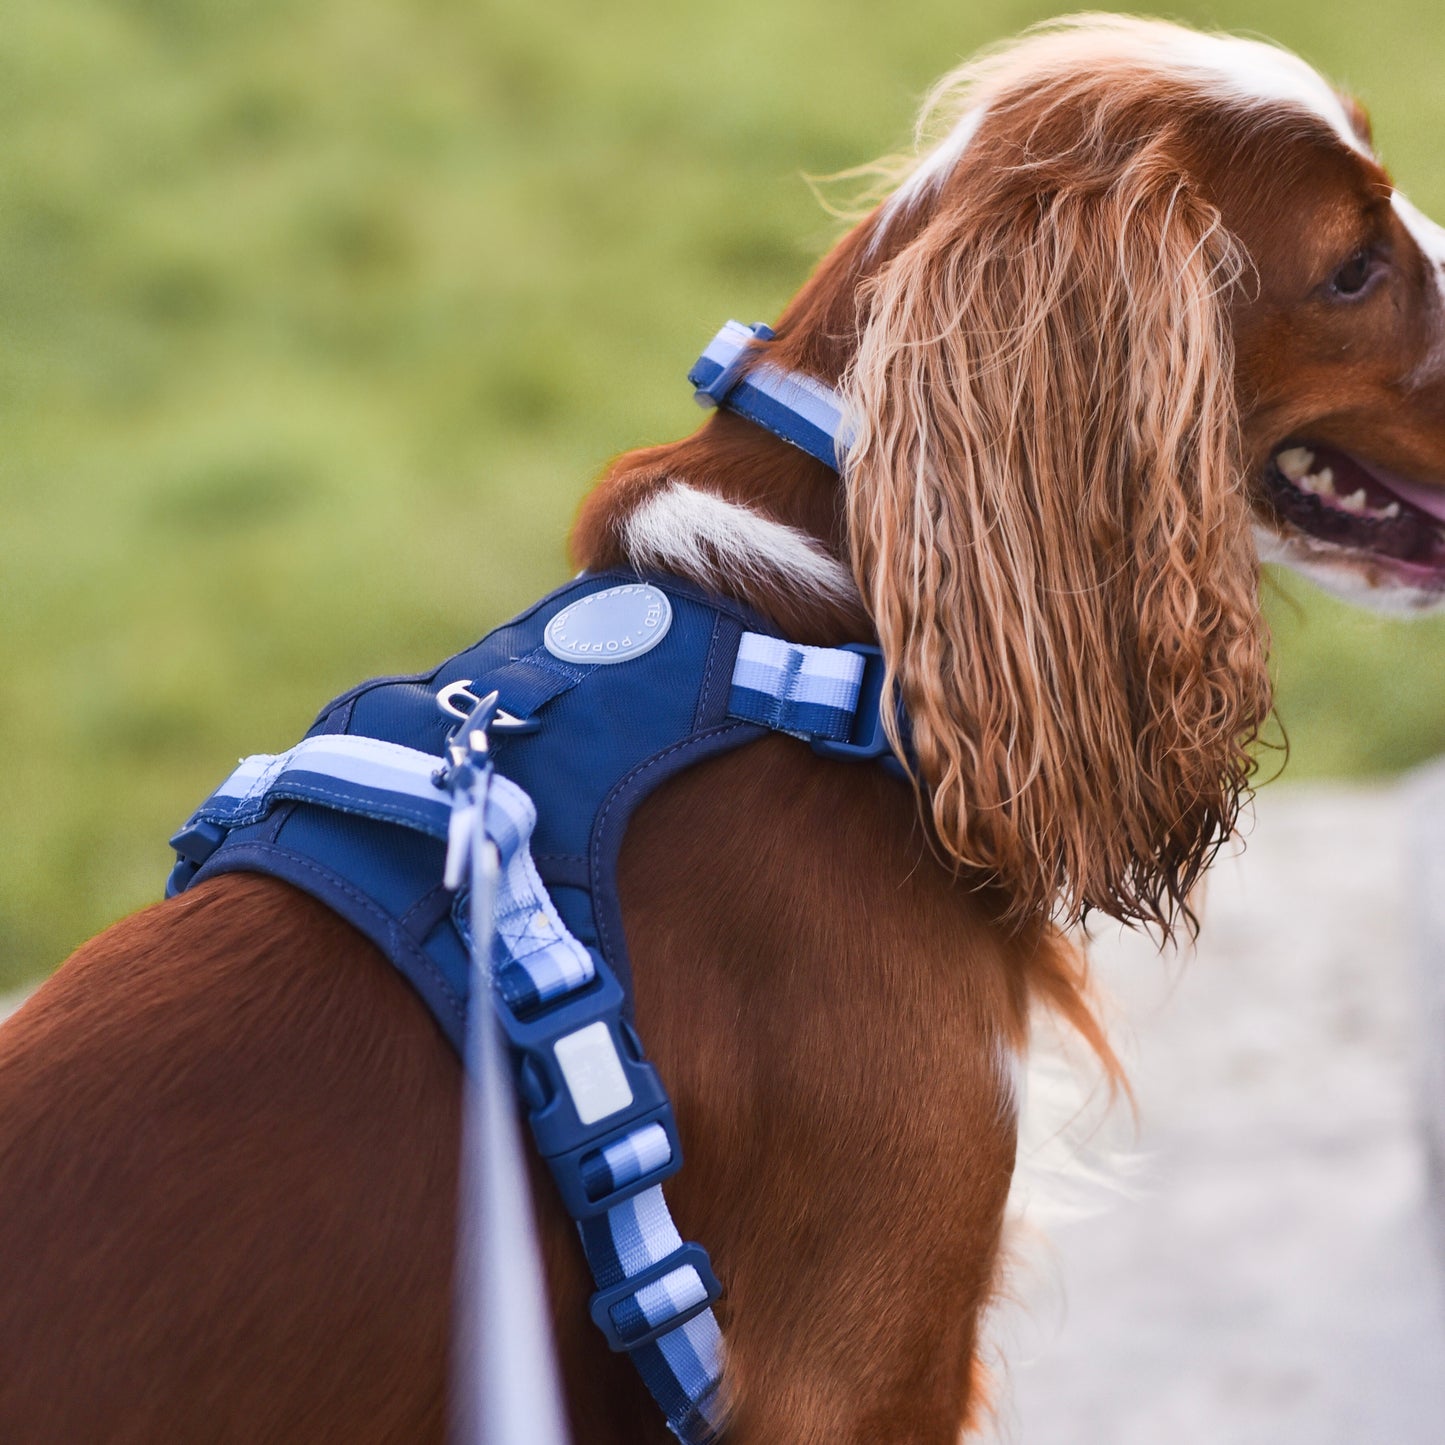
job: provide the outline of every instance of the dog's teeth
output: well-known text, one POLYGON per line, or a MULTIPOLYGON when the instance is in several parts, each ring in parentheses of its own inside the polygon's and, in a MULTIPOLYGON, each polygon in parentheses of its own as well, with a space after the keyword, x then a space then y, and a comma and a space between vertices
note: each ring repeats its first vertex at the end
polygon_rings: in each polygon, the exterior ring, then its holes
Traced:
POLYGON ((1327 467, 1318 473, 1305 473, 1295 480, 1295 485, 1301 490, 1312 495, 1333 498, 1335 494, 1332 469, 1327 467))
POLYGON ((1399 504, 1393 502, 1377 514, 1381 519, 1389 520, 1398 517, 1401 513, 1401 509, 1399 504))
POLYGON ((1365 492, 1362 488, 1347 496, 1336 499, 1340 508, 1355 515, 1362 515, 1366 510, 1367 503, 1365 492))
POLYGON ((1314 459, 1314 453, 1305 447, 1294 447, 1281 451, 1274 460, 1280 471, 1292 482, 1297 482, 1310 472, 1314 459))

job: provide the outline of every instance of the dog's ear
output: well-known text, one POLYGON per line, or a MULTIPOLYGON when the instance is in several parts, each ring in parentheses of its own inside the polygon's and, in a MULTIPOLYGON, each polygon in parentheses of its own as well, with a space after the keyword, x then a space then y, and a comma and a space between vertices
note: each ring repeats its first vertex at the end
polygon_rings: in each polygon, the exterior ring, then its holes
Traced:
POLYGON ((1228 298, 1242 267, 1219 218, 1156 149, 1094 171, 1075 154, 1047 178, 1023 164, 952 178, 927 225, 867 283, 860 349, 846 384, 856 434, 846 477, 853 565, 910 720, 919 778, 943 852, 1006 888, 1017 915, 1045 910, 1069 920, 1090 909, 1172 928, 1199 873, 1232 830, 1254 765, 1246 749, 1269 710, 1269 687, 1234 393, 1228 298))

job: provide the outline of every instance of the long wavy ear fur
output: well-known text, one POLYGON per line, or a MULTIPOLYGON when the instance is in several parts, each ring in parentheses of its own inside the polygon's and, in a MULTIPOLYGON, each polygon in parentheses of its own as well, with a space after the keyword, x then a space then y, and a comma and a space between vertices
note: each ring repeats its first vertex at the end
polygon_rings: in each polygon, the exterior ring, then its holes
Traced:
POLYGON ((1015 108, 994 104, 960 162, 927 201, 932 219, 870 282, 864 298, 867 321, 847 386, 857 432, 847 481, 854 570, 909 715, 920 781, 941 850, 1007 889, 1017 918, 1043 910, 1069 922, 1089 909, 1170 929, 1187 912, 1189 888, 1233 829, 1253 766, 1247 749, 1271 704, 1241 463, 1227 304, 1242 267, 1217 214, 1180 173, 1181 144, 1166 115, 1126 116, 1127 88, 1075 80, 1041 112, 1037 90, 1015 108))

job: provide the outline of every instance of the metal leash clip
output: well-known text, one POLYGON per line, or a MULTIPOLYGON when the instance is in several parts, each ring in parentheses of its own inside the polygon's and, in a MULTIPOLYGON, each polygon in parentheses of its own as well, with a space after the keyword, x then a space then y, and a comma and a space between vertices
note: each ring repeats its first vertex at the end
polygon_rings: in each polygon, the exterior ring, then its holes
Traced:
POLYGON ((475 701, 468 713, 443 705, 444 710, 457 712, 461 719, 447 737, 444 766, 435 777, 436 783, 451 793, 452 809, 448 825, 448 843, 443 883, 448 890, 456 891, 467 878, 474 845, 485 837, 485 813, 488 788, 492 773, 488 733, 499 711, 499 694, 495 691, 475 701))

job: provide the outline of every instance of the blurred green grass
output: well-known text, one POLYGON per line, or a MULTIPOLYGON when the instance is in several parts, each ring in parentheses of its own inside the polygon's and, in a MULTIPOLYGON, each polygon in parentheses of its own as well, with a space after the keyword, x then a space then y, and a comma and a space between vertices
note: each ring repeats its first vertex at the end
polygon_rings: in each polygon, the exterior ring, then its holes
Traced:
MULTIPOLYGON (((563 535, 580 496, 609 455, 696 424, 682 373, 721 319, 772 317, 838 231, 803 182, 904 145, 917 96, 961 55, 1054 11, 1038 5, 739 0, 711 13, 649 0, 469 5, 452 0, 252 0, 9 0, 0 45, 0 394, 6 432, 0 472, 0 988, 39 975, 105 922, 157 896, 169 862, 165 838, 238 754, 289 745, 325 698, 357 679, 442 658, 564 576, 563 535)), ((1365 619, 1287 581, 1270 598, 1292 775, 1389 773, 1445 749, 1445 626, 1365 619)), ((1426 0, 1393 0, 1368 11, 1272 1, 1177 7, 1179 18, 1264 33, 1293 46, 1364 96, 1396 173, 1422 206, 1444 213, 1445 15, 1426 0)))

